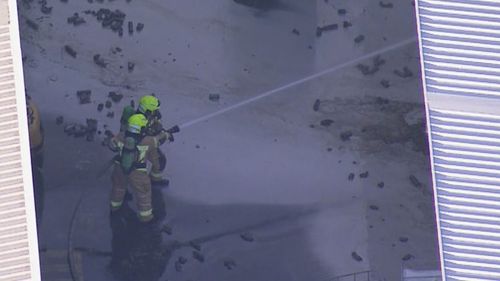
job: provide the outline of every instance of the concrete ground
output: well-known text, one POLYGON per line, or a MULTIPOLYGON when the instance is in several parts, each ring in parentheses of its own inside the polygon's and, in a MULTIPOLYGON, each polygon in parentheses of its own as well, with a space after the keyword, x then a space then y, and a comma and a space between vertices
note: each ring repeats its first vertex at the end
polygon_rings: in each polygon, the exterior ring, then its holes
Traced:
POLYGON ((147 0, 143 1, 70 2, 46 1, 53 11, 46 16, 38 2, 21 1, 19 5, 27 91, 40 106, 46 129, 46 201, 40 236, 42 263, 45 279, 81 277, 85 280, 329 280, 337 276, 371 270, 373 280, 399 280, 401 266, 428 262, 437 267, 437 249, 429 166, 422 120, 424 116, 416 41, 380 55, 380 71, 364 75, 356 64, 373 65, 373 58, 357 61, 363 55, 394 45, 415 35, 414 8, 409 0, 385 8, 373 1, 244 1, 147 0), (109 173, 97 179, 102 168, 113 155, 101 145, 106 128, 116 132, 122 106, 151 91, 161 98, 164 123, 184 125, 174 143, 164 146, 168 157, 167 176, 172 183, 167 189, 155 190, 155 205, 160 222, 148 229, 137 223, 130 209, 110 218, 108 207, 109 173), (94 16, 83 12, 100 8, 119 9, 126 13, 126 21, 143 22, 144 29, 129 36, 126 22, 123 37, 101 27, 94 16), (320 71, 334 67, 347 61, 353 62, 345 67, 200 122, 191 121, 320 71), (94 141, 67 136, 63 129, 70 124, 85 124, 88 118, 97 119, 99 133, 94 141), (125 96, 99 112, 97 106, 106 102, 109 90, 125 96), (76 90, 92 90, 91 103, 79 105, 76 90), (87 22, 78 26, 69 25, 66 20, 76 12, 87 22), (64 258, 69 247, 72 251, 72 275, 64 258), (317 28, 338 23, 337 30, 324 30, 319 37, 317 28), (96 65, 93 58, 97 53, 107 64, 105 68, 96 65), (396 75, 406 66, 412 72, 412 76, 396 75), (38 23, 37 31, 25 24, 28 19, 38 23), (63 49, 68 45, 78 54, 74 58, 63 49), (219 101, 209 101, 209 94, 219 94, 219 101), (129 61, 136 67, 131 71, 127 70, 129 61), (360 34, 365 38, 358 43, 354 41, 360 34), (55 124, 59 116, 63 117, 62 124, 55 124))

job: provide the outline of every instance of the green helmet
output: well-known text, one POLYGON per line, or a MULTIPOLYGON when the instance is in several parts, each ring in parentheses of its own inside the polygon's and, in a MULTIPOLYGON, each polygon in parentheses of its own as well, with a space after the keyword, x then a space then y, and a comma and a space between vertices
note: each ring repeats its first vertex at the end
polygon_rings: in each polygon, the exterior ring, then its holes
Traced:
POLYGON ((144 114, 152 113, 158 110, 160 106, 160 101, 155 97, 151 95, 147 95, 145 96, 144 96, 140 99, 138 108, 139 112, 140 112, 144 114))
POLYGON ((127 130, 132 133, 136 133, 138 134, 142 133, 144 127, 145 128, 147 125, 148 121, 144 115, 142 114, 133 114, 128 120, 128 126, 127 130))

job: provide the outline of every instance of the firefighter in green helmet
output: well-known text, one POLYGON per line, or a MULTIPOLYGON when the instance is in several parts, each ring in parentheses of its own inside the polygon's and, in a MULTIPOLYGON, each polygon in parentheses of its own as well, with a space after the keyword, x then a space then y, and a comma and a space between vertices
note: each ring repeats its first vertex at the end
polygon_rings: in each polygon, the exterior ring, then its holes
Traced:
POLYGON ((150 222, 153 218, 153 211, 151 193, 151 180, 148 174, 147 163, 151 162, 151 175, 160 174, 160 167, 158 151, 158 145, 171 137, 169 133, 164 131, 155 136, 150 136, 146 134, 148 119, 142 114, 134 114, 128 119, 126 132, 121 132, 112 140, 111 145, 118 154, 115 158, 115 162, 112 174, 111 211, 116 211, 120 209, 123 203, 127 188, 127 184, 130 183, 136 199, 139 219, 144 222, 150 222))

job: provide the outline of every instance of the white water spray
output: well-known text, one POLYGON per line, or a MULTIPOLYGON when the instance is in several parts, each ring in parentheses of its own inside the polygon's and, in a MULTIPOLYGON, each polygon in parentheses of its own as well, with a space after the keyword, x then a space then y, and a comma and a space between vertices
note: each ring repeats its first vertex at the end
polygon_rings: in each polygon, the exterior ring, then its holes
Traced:
POLYGON ((274 89, 263 93, 230 106, 206 115, 182 124, 178 126, 183 129, 204 121, 241 107, 246 105, 257 101, 274 94, 304 83, 314 79, 339 70, 343 68, 360 62, 367 59, 378 55, 401 47, 413 42, 417 40, 416 36, 410 38, 397 43, 367 54, 352 60, 343 63, 322 71, 303 78, 289 83, 280 87, 274 89))

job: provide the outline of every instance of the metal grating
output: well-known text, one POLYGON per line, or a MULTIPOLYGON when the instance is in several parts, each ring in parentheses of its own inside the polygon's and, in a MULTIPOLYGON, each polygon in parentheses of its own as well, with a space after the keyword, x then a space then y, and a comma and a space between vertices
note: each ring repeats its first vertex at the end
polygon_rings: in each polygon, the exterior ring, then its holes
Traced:
POLYGON ((0 0, 0 281, 35 280, 40 280, 38 252, 32 182, 31 175, 27 121, 19 35, 16 1, 12 0, 0 0))
POLYGON ((500 280, 500 14, 500 0, 417 0, 417 16, 423 77, 431 153, 431 158, 442 267, 444 280, 500 280))

